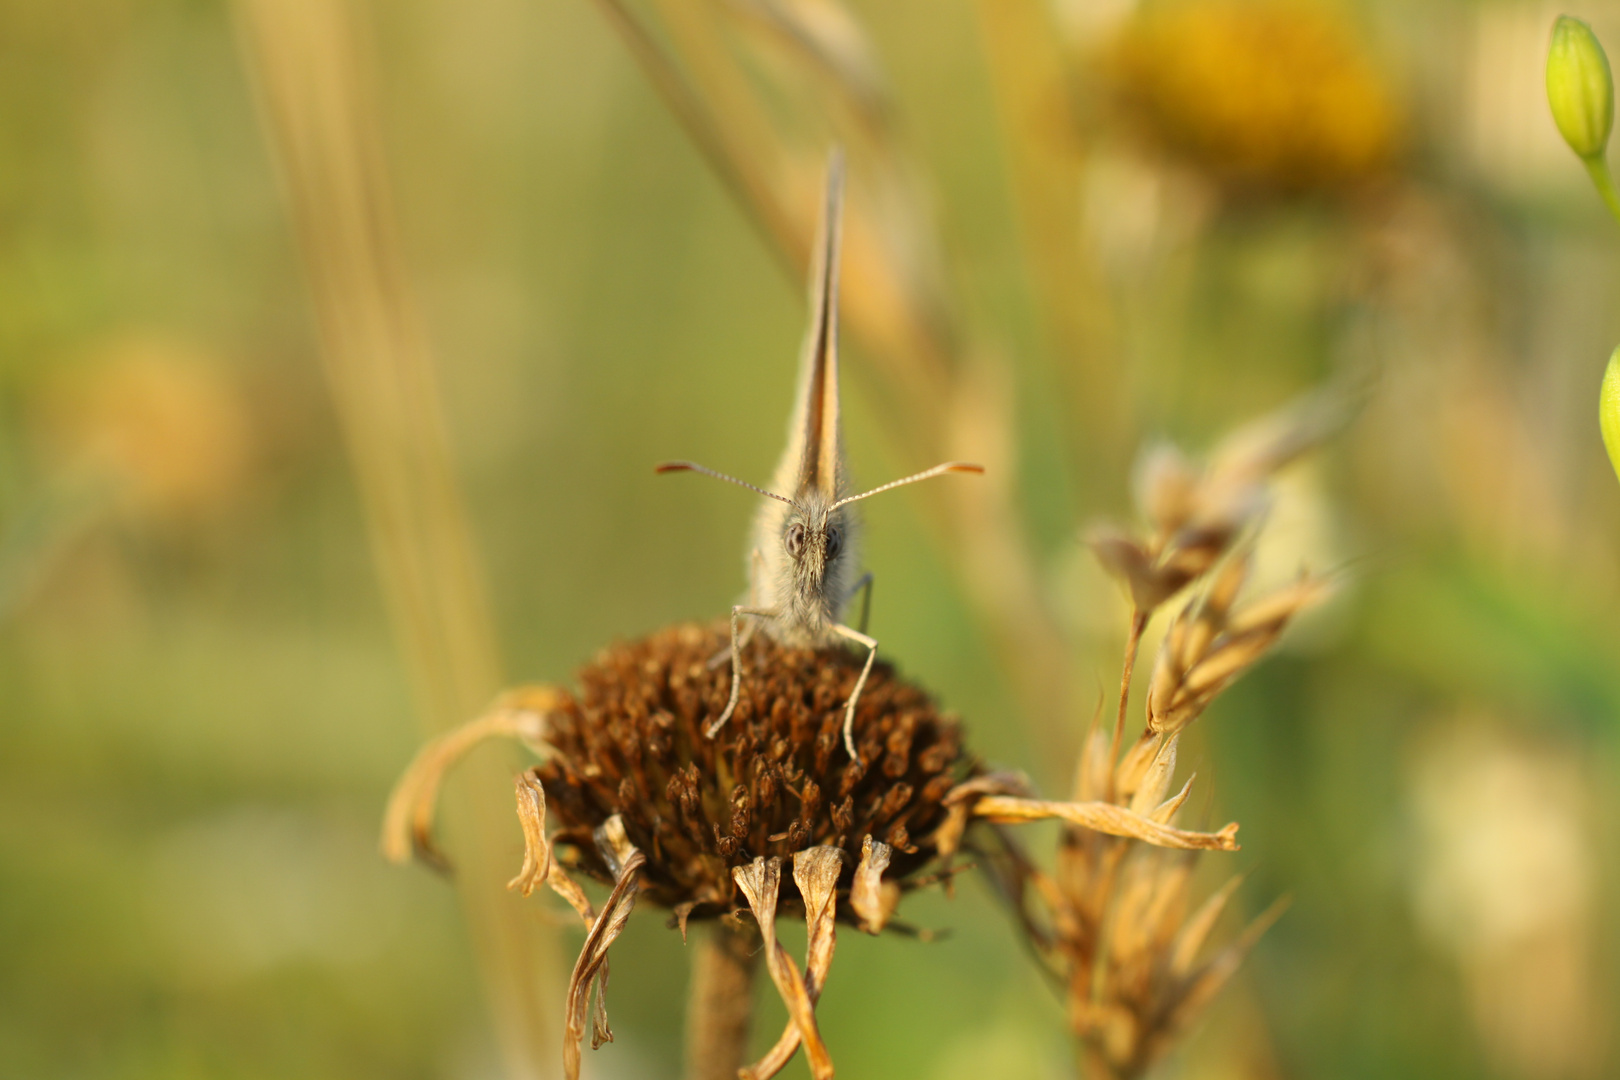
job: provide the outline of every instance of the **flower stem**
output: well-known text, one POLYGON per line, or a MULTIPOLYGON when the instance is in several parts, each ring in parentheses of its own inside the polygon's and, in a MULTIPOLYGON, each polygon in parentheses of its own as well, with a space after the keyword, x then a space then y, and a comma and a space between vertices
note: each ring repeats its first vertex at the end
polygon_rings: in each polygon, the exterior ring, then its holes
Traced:
POLYGON ((701 934, 696 946, 689 987, 686 1026, 686 1080, 735 1080, 747 1054, 753 1003, 753 984, 759 953, 759 937, 749 929, 736 928, 723 921, 715 921, 701 934))
POLYGON ((1620 189, 1616 188, 1616 183, 1605 159, 1601 156, 1582 159, 1595 186, 1612 216, 1620 223, 1620 189))

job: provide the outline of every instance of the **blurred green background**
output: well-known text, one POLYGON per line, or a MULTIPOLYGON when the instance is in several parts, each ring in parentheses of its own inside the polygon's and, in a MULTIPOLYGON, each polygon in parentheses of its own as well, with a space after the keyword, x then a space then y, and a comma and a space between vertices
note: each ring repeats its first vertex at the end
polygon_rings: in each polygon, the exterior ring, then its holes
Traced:
MULTIPOLYGON (((964 352, 998 376, 1013 420, 1002 467, 1040 597, 1071 659, 1069 715, 1045 715, 1015 688, 949 543, 910 492, 866 504, 881 649, 966 718, 974 750, 1061 790, 1093 701, 1115 675, 1125 611, 1077 541, 1086 519, 1130 514, 1126 468, 1140 440, 1165 435, 1193 448, 1348 371, 1373 386, 1351 429, 1283 478, 1263 568, 1345 570, 1343 593, 1212 711, 1186 749, 1218 821, 1240 820, 1244 850, 1204 872, 1248 871, 1239 906, 1250 915, 1285 893, 1295 902, 1166 1073, 1191 1077, 1601 1077, 1615 1072, 1616 754, 1620 725, 1620 497, 1594 422, 1601 366, 1620 335, 1620 239, 1547 117, 1540 70, 1553 14, 1565 9, 1620 42, 1620 3, 1064 1, 1037 10, 1073 76, 1029 130, 1006 125, 993 5, 956 0, 851 3, 891 96, 888 134, 903 151, 964 352), (1042 299, 1039 233, 1017 179, 1026 137, 1073 154, 1075 184, 1060 191, 1088 292, 1042 299), (1086 309, 1098 336, 1064 337, 1066 305, 1086 309)), ((374 845, 383 799, 422 736, 320 359, 309 292, 230 6, 213 0, 0 1, 0 1074, 9 1077, 496 1077, 502 1070, 452 888, 426 871, 387 868, 374 845)), ((652 476, 654 461, 683 456, 759 481, 777 455, 804 314, 797 282, 664 106, 598 8, 582 2, 397 0, 360 6, 410 291, 420 306, 509 675, 558 682, 607 641, 722 612, 741 587, 750 498, 721 485, 652 476)), ((956 894, 908 900, 907 920, 953 932, 934 944, 845 933, 821 1016, 843 1074, 900 1078, 1069 1075, 1063 1017, 991 897, 970 876, 956 894)), ((592 1077, 676 1077, 685 971, 681 938, 645 909, 613 952, 614 1045, 586 1057, 592 1077)), ((857 474, 872 483, 933 463, 890 435, 904 423, 857 331, 847 344, 846 428, 857 474)), ((767 985, 761 1032, 781 1022, 767 985)))

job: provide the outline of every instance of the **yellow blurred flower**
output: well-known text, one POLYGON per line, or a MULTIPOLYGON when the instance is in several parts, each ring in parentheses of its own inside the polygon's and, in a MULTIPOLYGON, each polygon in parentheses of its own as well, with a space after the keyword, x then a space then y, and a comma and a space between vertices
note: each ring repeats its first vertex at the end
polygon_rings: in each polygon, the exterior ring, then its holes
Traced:
POLYGON ((41 393, 38 432, 45 455, 56 468, 112 484, 123 507, 139 516, 160 519, 187 518, 231 500, 246 482, 251 456, 251 421, 241 392, 217 359, 184 344, 152 335, 119 338, 96 347, 87 360, 65 368, 48 379, 41 393))
POLYGON ((1332 9, 1302 0, 1176 0, 1147 5, 1119 31, 1101 66, 1127 116, 1154 141, 1234 187, 1289 192, 1350 186, 1388 169, 1400 143, 1401 115, 1391 83, 1348 21, 1332 9))

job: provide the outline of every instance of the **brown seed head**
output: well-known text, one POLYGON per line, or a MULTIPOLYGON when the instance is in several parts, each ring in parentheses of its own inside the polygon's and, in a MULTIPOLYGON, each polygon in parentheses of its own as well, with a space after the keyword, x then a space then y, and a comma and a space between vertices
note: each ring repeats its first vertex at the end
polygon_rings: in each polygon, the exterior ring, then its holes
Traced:
MULTIPOLYGON (((861 660, 849 651, 788 649, 760 635, 745 649, 740 703, 733 719, 711 740, 702 730, 727 705, 730 664, 710 662, 727 647, 723 629, 716 626, 681 625, 604 651, 579 673, 579 694, 565 696, 548 715, 546 741, 554 752, 533 772, 544 786, 561 864, 606 882, 614 880, 591 838, 596 827, 619 814, 632 843, 645 854, 642 900, 670 908, 682 919, 718 916, 743 906, 731 872, 761 856, 787 858, 811 847, 830 846, 845 854, 839 890, 848 893, 867 836, 893 847, 887 880, 899 881, 935 857, 932 835, 947 815, 942 800, 965 772, 957 722, 939 713, 929 696, 881 662, 875 666, 858 703, 853 734, 866 769, 849 760, 842 743, 843 707, 861 671, 861 660)), ((798 898, 784 879, 784 898, 798 898)))

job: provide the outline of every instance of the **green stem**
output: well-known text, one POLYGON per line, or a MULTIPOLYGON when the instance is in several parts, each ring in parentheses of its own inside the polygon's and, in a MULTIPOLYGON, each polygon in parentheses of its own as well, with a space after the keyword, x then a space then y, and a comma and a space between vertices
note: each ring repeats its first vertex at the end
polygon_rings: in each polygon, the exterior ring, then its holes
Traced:
POLYGON ((1601 156, 1582 159, 1595 186, 1612 216, 1620 223, 1620 190, 1617 186, 1605 158, 1601 156))

